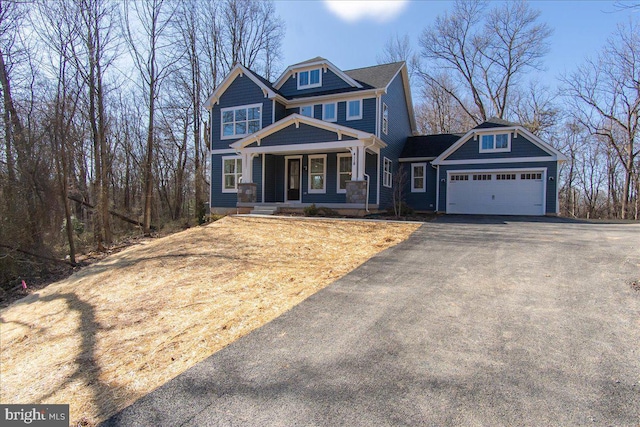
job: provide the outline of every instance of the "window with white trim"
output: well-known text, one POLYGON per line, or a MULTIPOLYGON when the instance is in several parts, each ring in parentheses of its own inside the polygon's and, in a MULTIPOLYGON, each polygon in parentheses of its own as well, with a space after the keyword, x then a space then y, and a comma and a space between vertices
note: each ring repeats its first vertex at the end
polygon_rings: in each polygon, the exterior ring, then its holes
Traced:
POLYGON ((388 107, 385 102, 384 104, 383 102, 382 124, 382 131, 385 135, 388 134, 388 107))
POLYGON ((411 163, 411 192, 426 192, 426 163, 411 163))
POLYGON ((328 104, 323 104, 322 109, 322 120, 330 122, 334 122, 337 121, 337 103, 326 103, 328 104))
POLYGON ((362 119, 362 99, 357 100, 353 100, 347 101, 346 105, 347 109, 346 116, 346 120, 353 120, 362 119))
POLYGON ((510 152, 510 147, 511 137, 510 133, 499 133, 495 134, 484 134, 480 135, 480 152, 510 152))
POLYGON ((316 87, 320 87, 322 84, 322 77, 321 68, 304 71, 298 72, 297 89, 307 89, 316 87))
POLYGON ((227 139, 244 137, 261 129, 261 110, 262 104, 253 104, 244 106, 230 107, 221 109, 221 139, 227 139))
POLYGON ((233 193, 237 192, 237 186, 242 175, 242 162, 240 156, 226 156, 222 158, 222 193, 233 193))
POLYGON ((309 180, 308 189, 309 193, 326 193, 326 155, 308 155, 308 162, 309 180))
POLYGON ((352 154, 338 154, 337 157, 337 193, 346 193, 346 182, 352 179, 352 154))
POLYGON ((304 116, 311 117, 313 118, 313 105, 308 105, 310 106, 304 106, 300 107, 300 114, 304 116))
POLYGON ((392 186, 392 161, 384 156, 383 161, 383 186, 386 187, 391 188, 392 186))

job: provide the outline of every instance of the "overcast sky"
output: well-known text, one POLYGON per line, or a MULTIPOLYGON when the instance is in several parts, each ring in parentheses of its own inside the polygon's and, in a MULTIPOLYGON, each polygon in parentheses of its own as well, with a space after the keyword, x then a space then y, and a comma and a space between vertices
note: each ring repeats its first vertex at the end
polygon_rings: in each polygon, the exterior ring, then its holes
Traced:
MULTIPOLYGON (((276 9, 286 24, 286 36, 283 43, 283 67, 317 56, 325 57, 341 69, 348 69, 374 65, 386 41, 395 34, 410 36, 415 49, 418 49, 418 36, 425 27, 433 23, 436 16, 452 8, 452 3, 447 1, 308 1, 276 0, 276 9)), ((618 24, 640 18, 636 12, 618 10, 612 1, 532 1, 530 6, 542 12, 540 19, 554 30, 551 40, 551 50, 545 60, 546 70, 536 76, 537 80, 552 87, 556 86, 557 76, 564 71, 571 71, 588 56, 599 50, 618 24)))

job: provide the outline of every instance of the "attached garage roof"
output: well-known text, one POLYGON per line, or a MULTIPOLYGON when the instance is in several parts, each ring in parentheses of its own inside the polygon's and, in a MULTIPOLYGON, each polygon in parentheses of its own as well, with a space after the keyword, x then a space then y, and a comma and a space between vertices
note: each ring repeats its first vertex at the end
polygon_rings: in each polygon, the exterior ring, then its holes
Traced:
POLYGON ((433 135, 410 136, 407 139, 400 157, 401 159, 408 158, 436 158, 465 134, 435 134, 433 135))

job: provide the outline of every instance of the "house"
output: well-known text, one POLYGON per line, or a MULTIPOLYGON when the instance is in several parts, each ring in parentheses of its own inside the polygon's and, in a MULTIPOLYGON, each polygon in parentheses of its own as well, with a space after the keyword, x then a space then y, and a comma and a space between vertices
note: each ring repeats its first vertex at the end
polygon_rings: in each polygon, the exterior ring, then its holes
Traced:
POLYGON ((401 184, 405 201, 416 210, 455 213, 555 214, 557 210, 557 163, 565 159, 560 153, 518 125, 492 119, 463 134, 417 136, 406 64, 399 62, 343 71, 324 58, 317 57, 288 67, 276 81, 271 82, 239 64, 232 69, 205 104, 210 113, 210 143, 211 169, 210 210, 215 213, 242 212, 265 212, 299 210, 314 204, 353 214, 363 214, 386 209, 392 204, 394 187, 401 184))

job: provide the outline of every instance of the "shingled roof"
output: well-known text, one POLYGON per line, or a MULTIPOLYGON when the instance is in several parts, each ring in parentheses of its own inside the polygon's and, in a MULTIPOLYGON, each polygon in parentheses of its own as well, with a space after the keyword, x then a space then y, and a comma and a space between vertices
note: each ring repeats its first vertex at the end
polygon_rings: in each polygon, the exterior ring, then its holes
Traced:
POLYGON ((517 124, 495 117, 491 117, 484 122, 473 128, 474 129, 481 129, 497 127, 510 127, 517 126, 517 124))
POLYGON ((402 152, 399 158, 435 158, 441 154, 458 140, 464 134, 433 134, 431 135, 409 136, 406 141, 402 152))
POLYGON ((349 70, 345 70, 344 73, 350 77, 366 86, 377 88, 386 88, 392 79, 404 64, 404 62, 393 62, 395 63, 384 64, 373 66, 349 70))

